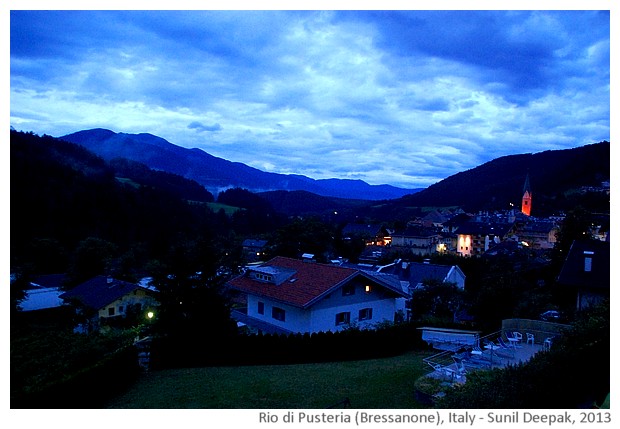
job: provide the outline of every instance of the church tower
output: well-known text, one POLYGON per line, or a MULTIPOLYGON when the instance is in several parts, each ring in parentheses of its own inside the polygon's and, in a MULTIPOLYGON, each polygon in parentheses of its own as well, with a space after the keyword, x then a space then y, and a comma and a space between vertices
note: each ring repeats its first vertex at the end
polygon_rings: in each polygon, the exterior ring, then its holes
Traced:
POLYGON ((521 211, 524 215, 530 216, 531 211, 532 195, 529 179, 529 172, 526 176, 523 192, 521 211))

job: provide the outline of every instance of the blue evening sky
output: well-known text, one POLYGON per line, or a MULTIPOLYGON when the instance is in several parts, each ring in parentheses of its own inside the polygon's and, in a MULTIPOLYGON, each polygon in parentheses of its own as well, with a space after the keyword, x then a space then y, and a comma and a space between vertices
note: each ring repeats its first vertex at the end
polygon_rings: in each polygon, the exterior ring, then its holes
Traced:
POLYGON ((95 127, 130 133, 151 133, 188 148, 198 147, 213 155, 271 172, 302 174, 314 178, 347 178, 411 188, 425 187, 451 175, 504 155, 575 147, 610 139, 610 11, 584 9, 594 1, 577 10, 295 10, 231 11, 167 10, 10 10, 10 125, 19 130, 58 136, 95 127))

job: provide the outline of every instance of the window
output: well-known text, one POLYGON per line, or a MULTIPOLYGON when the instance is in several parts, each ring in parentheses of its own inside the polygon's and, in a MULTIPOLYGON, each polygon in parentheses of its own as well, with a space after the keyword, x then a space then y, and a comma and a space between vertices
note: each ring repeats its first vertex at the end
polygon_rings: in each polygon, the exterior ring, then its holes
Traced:
POLYGON ((273 280, 273 276, 260 273, 256 273, 255 276, 256 279, 268 282, 272 282, 273 280))
POLYGON ((108 316, 114 316, 115 314, 115 308, 113 307, 109 307, 108 310, 108 316))
POLYGON ((342 325, 349 324, 350 322, 350 312, 342 312, 337 314, 336 315, 336 325, 342 325))
POLYGON ((372 318, 372 308, 364 308, 359 311, 359 320, 371 320, 372 318))
POLYGON ((258 302, 257 309, 258 314, 264 315, 264 303, 262 302, 258 302))
POLYGON ((344 285, 342 289, 342 295, 345 296, 353 295, 355 292, 355 286, 353 285, 344 285))
POLYGON ((277 307, 273 307, 272 310, 272 318, 273 318, 280 321, 285 321, 285 310, 282 309, 277 307))
POLYGON ((119 306, 119 313, 123 313, 124 309, 124 306, 120 305, 122 306, 119 306))
POLYGON ((584 251, 584 256, 585 254, 584 261, 584 271, 587 272, 591 272, 592 270, 592 258, 594 254, 594 252, 590 251, 584 251))
POLYGON ((366 285, 365 288, 365 293, 369 293, 373 290, 372 289, 371 285, 366 285))

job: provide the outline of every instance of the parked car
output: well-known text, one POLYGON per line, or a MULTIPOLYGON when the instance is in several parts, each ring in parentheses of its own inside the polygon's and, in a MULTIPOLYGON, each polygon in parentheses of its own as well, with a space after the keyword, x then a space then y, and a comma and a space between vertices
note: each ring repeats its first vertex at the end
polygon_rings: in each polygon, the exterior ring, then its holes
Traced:
POLYGON ((559 321, 561 317, 561 315, 559 311, 551 310, 547 310, 549 311, 546 311, 540 315, 540 318, 545 321, 559 321))

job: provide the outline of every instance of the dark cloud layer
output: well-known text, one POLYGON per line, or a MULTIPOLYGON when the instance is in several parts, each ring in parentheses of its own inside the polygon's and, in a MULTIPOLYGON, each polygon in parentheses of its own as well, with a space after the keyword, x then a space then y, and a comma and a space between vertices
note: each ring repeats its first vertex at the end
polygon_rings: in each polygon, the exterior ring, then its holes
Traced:
POLYGON ((56 136, 91 127, 106 127, 118 132, 151 132, 182 146, 201 148, 214 155, 270 171, 304 174, 317 178, 348 177, 409 187, 427 186, 447 176, 503 155, 579 146, 610 138, 610 11, 575 10, 559 11, 168 11, 37 11, 15 10, 10 12, 11 125, 18 129, 56 136))

